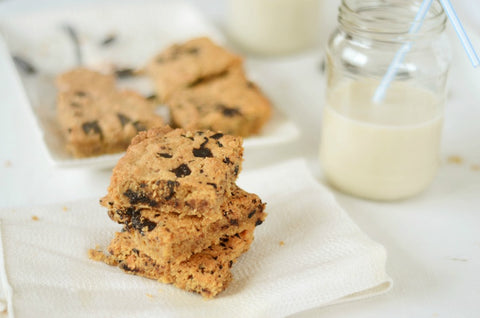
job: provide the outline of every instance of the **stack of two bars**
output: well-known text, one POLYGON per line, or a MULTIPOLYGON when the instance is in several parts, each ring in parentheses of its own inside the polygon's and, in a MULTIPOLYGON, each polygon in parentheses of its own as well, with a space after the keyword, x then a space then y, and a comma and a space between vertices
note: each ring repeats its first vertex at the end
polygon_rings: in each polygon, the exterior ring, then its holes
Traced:
POLYGON ((114 169, 107 195, 100 201, 107 209, 111 219, 125 226, 123 231, 116 234, 108 249, 111 255, 102 259, 109 264, 117 265, 127 272, 173 284, 182 289, 197 292, 206 297, 213 297, 226 288, 232 277, 230 269, 240 255, 248 250, 252 242, 254 229, 265 220, 264 204, 257 195, 245 192, 236 185, 235 181, 240 171, 243 151, 241 138, 208 131, 188 131, 164 127, 142 132, 134 138, 126 153, 114 169))

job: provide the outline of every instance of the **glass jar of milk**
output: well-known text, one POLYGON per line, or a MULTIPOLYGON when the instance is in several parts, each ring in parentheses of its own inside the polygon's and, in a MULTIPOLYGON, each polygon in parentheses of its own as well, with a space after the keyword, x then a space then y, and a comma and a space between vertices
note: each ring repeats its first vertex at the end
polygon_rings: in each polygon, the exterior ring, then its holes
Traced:
POLYGON ((342 0, 338 16, 339 26, 330 38, 326 54, 326 103, 323 110, 320 152, 320 159, 326 177, 333 186, 349 194, 373 200, 395 200, 405 198, 419 193, 431 183, 438 169, 444 104, 446 96, 446 83, 451 57, 449 42, 445 33, 446 15, 437 1, 433 3, 418 33, 408 34, 422 0, 342 0), (375 91, 398 50, 408 42, 412 44, 383 100, 376 103, 372 100, 375 91))

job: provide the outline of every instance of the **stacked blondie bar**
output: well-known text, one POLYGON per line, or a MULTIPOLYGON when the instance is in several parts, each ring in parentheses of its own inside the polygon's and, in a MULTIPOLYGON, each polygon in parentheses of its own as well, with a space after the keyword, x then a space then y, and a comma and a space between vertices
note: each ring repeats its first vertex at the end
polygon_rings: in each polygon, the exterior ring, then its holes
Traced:
POLYGON ((258 133, 271 116, 272 108, 269 100, 255 84, 249 80, 244 70, 242 61, 240 57, 217 45, 208 38, 203 37, 170 46, 152 58, 145 68, 145 72, 149 75, 155 85, 158 98, 169 107, 173 126, 189 129, 207 129, 245 137, 258 133))
MULTIPOLYGON (((183 289, 199 293, 205 297, 213 297, 226 288, 232 278, 230 269, 240 255, 248 250, 253 239, 254 229, 263 222, 266 216, 264 209, 265 205, 257 195, 246 192, 238 187, 235 182, 240 171, 243 153, 242 138, 206 130, 188 131, 165 126, 139 133, 133 140, 126 153, 114 169, 107 195, 101 199, 101 204, 107 208, 111 219, 123 225, 123 231, 116 234, 108 249, 110 256, 101 259, 112 265, 117 265, 126 272, 173 284, 183 289)), ((91 257, 99 259, 92 250, 91 257)))
POLYGON ((121 90, 117 89, 114 75, 107 75, 84 68, 77 68, 58 76, 56 84, 58 89, 57 102, 57 115, 61 130, 65 138, 67 149, 76 157, 86 157, 109 153, 115 153, 125 150, 134 136, 140 131, 159 126, 164 124, 162 117, 156 114, 154 105, 136 92, 131 90, 121 90))

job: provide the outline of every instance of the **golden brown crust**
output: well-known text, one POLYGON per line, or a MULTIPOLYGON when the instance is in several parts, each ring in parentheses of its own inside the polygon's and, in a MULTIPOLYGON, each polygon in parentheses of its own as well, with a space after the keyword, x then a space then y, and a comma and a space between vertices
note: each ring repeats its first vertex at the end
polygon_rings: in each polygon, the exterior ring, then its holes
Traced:
POLYGON ((156 261, 162 263, 174 260, 179 261, 189 258, 192 254, 197 253, 211 245, 218 244, 221 236, 230 235, 246 230, 253 231, 258 221, 263 222, 266 215, 263 211, 265 206, 256 195, 247 193, 241 189, 237 189, 222 207, 222 218, 212 223, 209 219, 192 216, 179 217, 174 213, 161 213, 153 209, 140 212, 131 219, 125 226, 136 246, 145 252, 156 261))
POLYGON ((158 263, 134 243, 128 232, 117 233, 109 247, 110 256, 106 256, 99 259, 110 265, 117 265, 127 273, 143 276, 151 279, 155 279, 165 283, 170 283, 180 288, 190 291, 196 292, 207 298, 210 298, 215 296, 226 288, 232 279, 231 267, 236 261, 239 256, 248 250, 253 240, 253 231, 246 231, 230 236, 223 236, 219 244, 211 246, 183 261, 175 261, 168 263, 158 263))
POLYGON ((208 131, 197 131, 193 132, 180 129, 171 129, 163 127, 140 133, 128 148, 126 154, 119 161, 113 171, 107 195, 101 201, 102 205, 114 211, 131 207, 135 210, 149 208, 161 208, 163 212, 175 212, 181 215, 194 215, 208 218, 214 220, 222 216, 220 208, 231 188, 241 169, 243 151, 241 138, 208 131))
POLYGON ((241 64, 242 61, 240 57, 231 53, 212 42, 209 38, 202 37, 190 40, 181 44, 174 44, 158 54, 149 62, 145 69, 146 73, 151 77, 155 85, 157 92, 157 96, 163 101, 167 101, 170 96, 176 91, 185 87, 197 81, 198 79, 222 73, 224 71, 234 65, 241 64))
POLYGON ((163 119, 155 113, 153 105, 137 93, 129 90, 118 91, 115 87, 113 77, 85 69, 80 68, 68 72, 59 76, 57 83, 59 90, 57 98, 57 118, 66 141, 68 150, 76 157, 86 157, 109 153, 121 152, 125 150, 134 136, 140 131, 163 125, 163 119))
POLYGON ((166 102, 169 107, 172 119, 174 125, 187 129, 208 129, 245 137, 259 133, 261 129, 271 116, 272 108, 269 101, 255 84, 247 79, 241 67, 237 66, 230 69, 218 76, 206 79, 190 87, 177 92, 166 102))

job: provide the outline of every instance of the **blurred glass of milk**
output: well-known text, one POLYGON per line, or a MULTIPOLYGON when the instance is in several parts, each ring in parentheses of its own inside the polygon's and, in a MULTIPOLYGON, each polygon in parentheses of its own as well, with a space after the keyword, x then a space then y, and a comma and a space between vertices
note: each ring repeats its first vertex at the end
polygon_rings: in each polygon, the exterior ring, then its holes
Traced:
MULTIPOLYGON (((272 55, 293 53, 325 43, 331 30, 325 27, 325 5, 323 0, 229 0, 227 23, 228 31, 234 42, 249 52, 264 55, 272 55)), ((337 9, 336 0, 331 1, 329 8, 333 10, 332 28, 333 28, 337 9)))

